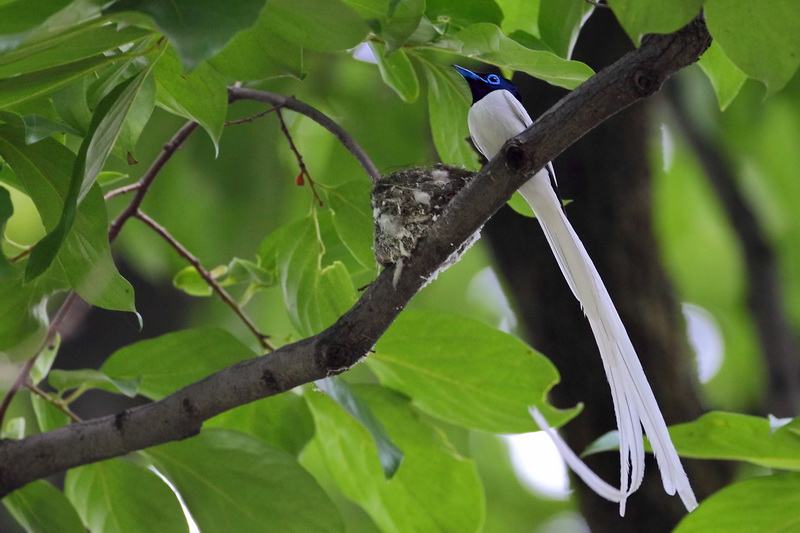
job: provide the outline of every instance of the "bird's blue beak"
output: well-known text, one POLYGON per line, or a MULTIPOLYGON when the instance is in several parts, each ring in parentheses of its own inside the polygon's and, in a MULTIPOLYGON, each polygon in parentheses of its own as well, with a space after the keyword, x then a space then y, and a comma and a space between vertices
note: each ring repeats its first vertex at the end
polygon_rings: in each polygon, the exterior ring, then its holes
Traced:
POLYGON ((468 80, 472 79, 473 80, 482 80, 479 76, 473 72, 467 69, 457 65, 451 65, 461 76, 468 80))

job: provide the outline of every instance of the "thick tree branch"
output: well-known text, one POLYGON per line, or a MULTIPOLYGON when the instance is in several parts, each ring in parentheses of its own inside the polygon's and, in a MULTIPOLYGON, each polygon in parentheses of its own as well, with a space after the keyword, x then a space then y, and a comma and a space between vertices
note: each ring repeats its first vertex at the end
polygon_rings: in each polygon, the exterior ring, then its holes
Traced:
MULTIPOLYGON (((323 333, 284 347, 272 353, 228 367, 157 402, 127 410, 119 414, 75 424, 19 440, 7 440, 0 443, 0 497, 29 482, 77 466, 197 434, 204 420, 228 409, 289 390, 294 387, 344 371, 364 357, 412 297, 448 257, 494 213, 529 176, 602 121, 656 91, 669 76, 697 59, 711 41, 704 23, 700 17, 675 34, 649 36, 639 49, 626 55, 561 100, 524 133, 508 143, 471 184, 456 196, 415 252, 415 257, 406 263, 395 288, 392 281, 394 267, 389 267, 373 282, 353 308, 323 333)), ((231 99, 250 98, 293 109, 299 104, 294 100, 249 90, 229 88, 231 99)))

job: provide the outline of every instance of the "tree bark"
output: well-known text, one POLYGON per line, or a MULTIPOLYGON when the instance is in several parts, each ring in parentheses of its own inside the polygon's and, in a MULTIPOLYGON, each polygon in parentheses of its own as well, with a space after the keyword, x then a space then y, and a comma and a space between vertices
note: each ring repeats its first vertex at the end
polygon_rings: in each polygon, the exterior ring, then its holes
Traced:
MULTIPOLYGON (((668 425, 688 421, 700 415, 703 410, 696 384, 696 367, 688 347, 682 317, 674 291, 662 266, 652 224, 651 184, 648 160, 648 139, 652 137, 647 104, 642 102, 609 119, 572 146, 554 162, 562 198, 574 200, 565 210, 605 283, 629 333, 668 425)), ((521 324, 528 331, 533 344, 557 365, 563 380, 553 391, 552 400, 564 408, 583 401, 584 411, 561 430, 566 440, 577 452, 616 426, 610 392, 594 337, 576 299, 568 288, 536 220, 523 218, 506 207, 489 222, 484 230, 500 268, 515 298, 521 324)), ((655 461, 649 460, 643 487, 630 498, 625 518, 619 517, 618 506, 598 496, 579 480, 574 481, 582 511, 592 532, 658 532, 671 530, 686 513, 679 499, 665 494, 655 461)), ((598 70, 622 55, 633 46, 607 10, 597 10, 582 33, 575 57, 598 70)), ((703 498, 729 481, 728 469, 714 463, 684 461, 697 497, 703 498)), ((515 80, 523 95, 536 96, 525 103, 534 118, 545 103, 556 98, 558 91, 535 81, 515 80)), ((619 483, 619 455, 615 452, 588 457, 587 462, 599 475, 616 487, 619 483)))

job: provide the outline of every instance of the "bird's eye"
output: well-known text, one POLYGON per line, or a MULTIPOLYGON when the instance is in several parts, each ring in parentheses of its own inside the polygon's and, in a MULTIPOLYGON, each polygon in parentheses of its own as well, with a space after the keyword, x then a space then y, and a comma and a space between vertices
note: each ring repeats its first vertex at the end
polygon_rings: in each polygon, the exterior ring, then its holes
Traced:
POLYGON ((487 78, 487 81, 489 84, 496 85, 500 83, 500 77, 494 74, 490 74, 487 78))

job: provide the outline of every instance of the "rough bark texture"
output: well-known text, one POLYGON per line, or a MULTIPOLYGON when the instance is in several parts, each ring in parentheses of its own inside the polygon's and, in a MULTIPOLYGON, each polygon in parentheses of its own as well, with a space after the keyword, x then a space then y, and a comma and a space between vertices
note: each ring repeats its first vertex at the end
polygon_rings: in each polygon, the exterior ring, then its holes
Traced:
MULTIPOLYGON (((651 188, 647 157, 650 129, 646 103, 640 103, 609 119, 570 148, 554 162, 563 198, 574 200, 565 210, 605 283, 628 330, 668 424, 690 421, 701 414, 702 408, 696 386, 696 368, 685 337, 684 326, 676 297, 662 266, 652 227, 651 188)), ((537 223, 504 209, 489 222, 484 231, 516 302, 521 319, 535 347, 552 359, 562 374, 562 383, 553 390, 553 401, 564 408, 584 401, 585 411, 561 430, 567 441, 577 452, 616 426, 610 393, 594 338, 579 305, 567 286, 537 223)), ((593 532, 668 532, 686 513, 679 499, 665 495, 655 462, 650 460, 643 487, 629 501, 626 517, 619 517, 618 506, 597 496, 580 481, 575 482, 584 514, 593 532)), ((589 21, 575 55, 597 69, 622 56, 631 45, 609 14, 602 10, 589 21)), ((712 463, 685 463, 692 484, 700 500, 728 481, 727 469, 712 463)), ((523 95, 533 96, 526 104, 534 117, 541 107, 556 97, 557 90, 520 79, 515 80, 523 95)), ((612 485, 619 485, 619 454, 607 453, 588 458, 589 465, 612 485)))

